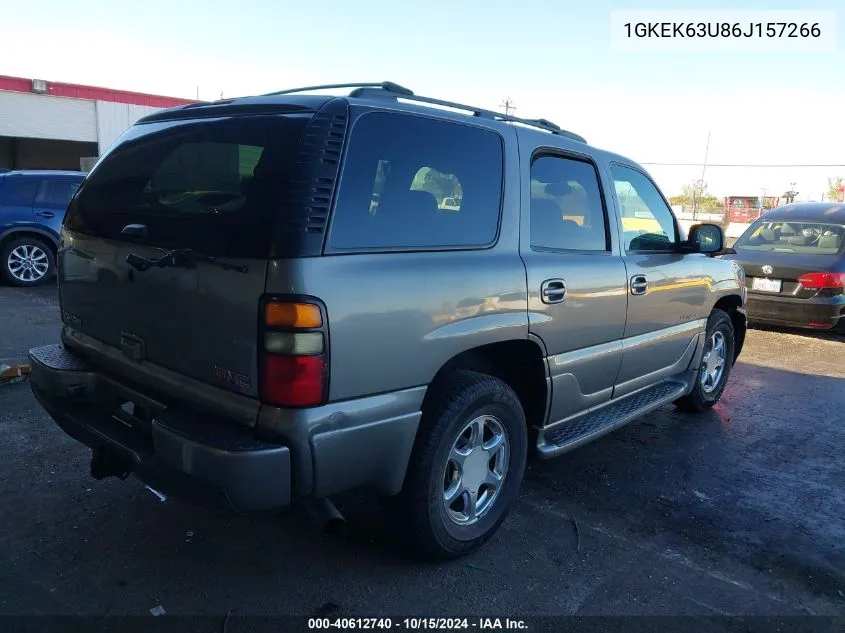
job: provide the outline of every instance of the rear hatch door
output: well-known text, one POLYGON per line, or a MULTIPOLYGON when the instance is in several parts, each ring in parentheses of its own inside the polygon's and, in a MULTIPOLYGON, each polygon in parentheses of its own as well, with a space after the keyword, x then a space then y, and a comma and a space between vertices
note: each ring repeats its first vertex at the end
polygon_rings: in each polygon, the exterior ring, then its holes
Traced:
POLYGON ((209 119, 158 121, 139 124, 130 129, 96 165, 71 203, 65 222, 60 263, 60 296, 64 323, 75 331, 123 351, 127 363, 146 363, 257 398, 257 310, 264 288, 273 221, 279 209, 278 175, 287 168, 309 116, 299 115, 231 116, 209 119))

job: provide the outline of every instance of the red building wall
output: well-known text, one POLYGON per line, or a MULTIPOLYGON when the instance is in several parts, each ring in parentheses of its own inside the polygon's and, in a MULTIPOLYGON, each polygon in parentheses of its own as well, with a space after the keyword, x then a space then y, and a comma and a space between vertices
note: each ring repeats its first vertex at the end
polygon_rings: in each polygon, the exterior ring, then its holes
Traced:
MULTIPOLYGON (((75 84, 59 82, 47 82, 47 94, 53 96, 141 105, 164 108, 195 103, 195 100, 163 96, 75 84)), ((17 92, 32 93, 32 79, 5 76, 0 75, 0 90, 4 90, 17 92)))

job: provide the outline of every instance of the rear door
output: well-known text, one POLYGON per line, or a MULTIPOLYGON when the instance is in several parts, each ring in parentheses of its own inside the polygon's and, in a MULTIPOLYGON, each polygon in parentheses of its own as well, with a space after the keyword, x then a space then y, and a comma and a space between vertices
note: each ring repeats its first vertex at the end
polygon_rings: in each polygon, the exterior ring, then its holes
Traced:
POLYGON ((59 234, 66 211, 71 200, 81 183, 82 178, 60 177, 48 177, 42 179, 36 195, 32 212, 36 222, 47 225, 55 234, 59 234))
POLYGON ((64 322, 80 337, 89 337, 123 351, 129 363, 147 363, 248 395, 257 397, 257 309, 264 287, 273 222, 280 208, 279 178, 296 147, 307 119, 300 116, 267 116, 236 116, 199 120, 158 121, 133 126, 98 163, 84 183, 67 214, 60 265, 61 299, 64 322))
POLYGON ((531 228, 522 231, 521 252, 526 268, 529 297, 529 331, 542 340, 547 350, 552 381, 552 402, 549 420, 555 422, 609 400, 620 363, 626 310, 625 267, 610 234, 607 208, 596 165, 588 157, 541 149, 524 168, 524 181, 531 184, 523 194, 523 209, 529 209, 531 228))
POLYGON ((32 223, 32 216, 34 199, 39 187, 40 182, 36 177, 15 174, 0 176, 0 232, 5 228, 10 228, 15 225, 24 223, 28 225, 32 223))
POLYGON ((704 255, 677 253, 676 246, 681 237, 677 222, 668 204, 657 187, 645 173, 629 165, 611 162, 610 166, 621 223, 623 256, 627 273, 628 304, 621 365, 613 396, 619 397, 684 370, 691 359, 699 333, 707 316, 702 312, 708 290, 708 281, 704 275, 704 255))

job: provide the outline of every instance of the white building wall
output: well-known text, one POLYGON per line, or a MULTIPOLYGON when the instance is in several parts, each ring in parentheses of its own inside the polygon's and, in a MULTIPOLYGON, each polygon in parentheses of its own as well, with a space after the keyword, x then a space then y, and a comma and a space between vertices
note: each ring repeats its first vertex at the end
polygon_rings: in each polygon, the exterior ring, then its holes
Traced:
POLYGON ((140 118, 162 109, 157 107, 98 101, 96 101, 96 129, 99 147, 99 155, 103 154, 113 142, 140 118))
POLYGON ((98 136, 95 105, 92 101, 6 91, 0 91, 0 136, 92 142, 97 142, 98 136))

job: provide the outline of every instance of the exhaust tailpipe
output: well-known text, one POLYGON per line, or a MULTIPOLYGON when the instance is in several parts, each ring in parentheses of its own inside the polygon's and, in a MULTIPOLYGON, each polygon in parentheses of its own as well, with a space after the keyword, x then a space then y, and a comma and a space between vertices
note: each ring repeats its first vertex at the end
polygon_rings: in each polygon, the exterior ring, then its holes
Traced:
POLYGON ((345 519, 331 500, 325 498, 306 500, 305 505, 309 513, 318 525, 322 533, 326 535, 331 535, 337 533, 345 524, 345 519))
POLYGON ((128 462, 109 450, 103 449, 94 449, 90 466, 91 475, 94 479, 101 480, 110 477, 117 477, 124 480, 130 473, 131 468, 128 462))

